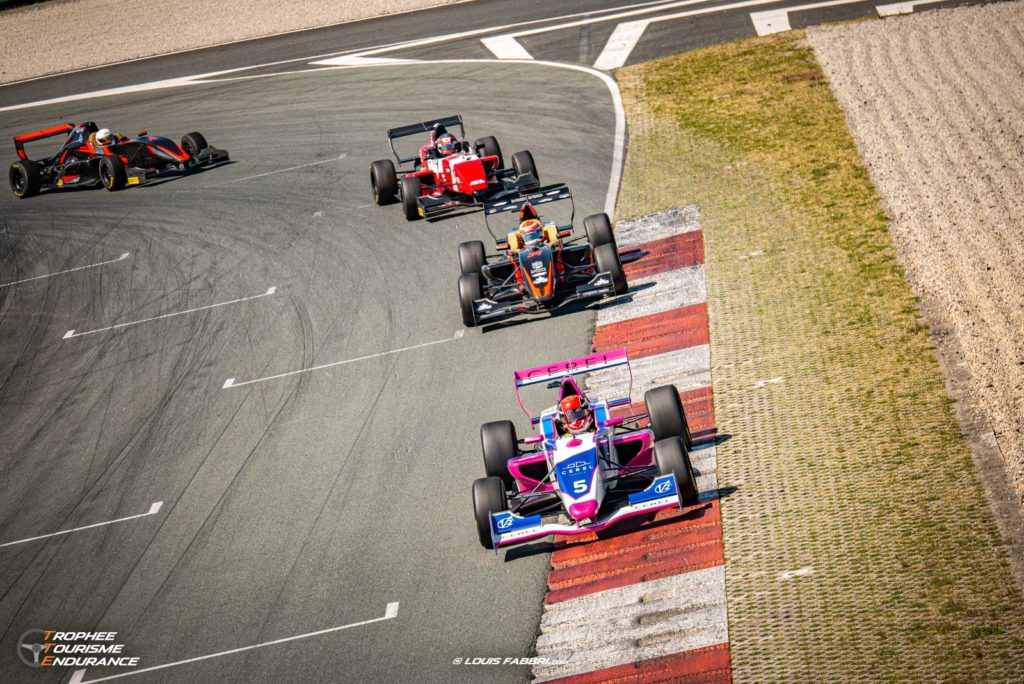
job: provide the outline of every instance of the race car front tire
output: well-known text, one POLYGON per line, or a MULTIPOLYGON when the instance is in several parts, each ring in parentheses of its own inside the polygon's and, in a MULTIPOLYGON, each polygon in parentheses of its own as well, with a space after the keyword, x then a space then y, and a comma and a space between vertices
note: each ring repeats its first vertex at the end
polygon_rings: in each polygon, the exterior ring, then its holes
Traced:
POLYGON ((493 542, 491 535, 490 514, 508 510, 506 491, 500 478, 494 477, 475 479, 472 485, 472 499, 476 524, 481 545, 487 549, 494 549, 493 542))
POLYGON ((188 153, 191 157, 195 157, 201 151, 208 148, 209 146, 204 136, 198 132, 192 132, 183 136, 181 140, 181 148, 188 153))
POLYGON ((109 191, 115 191, 123 189, 127 184, 127 172, 124 164, 119 156, 114 155, 101 157, 98 163, 98 170, 101 181, 104 187, 109 191))
POLYGON ((521 151, 513 154, 512 159, 512 164, 517 178, 529 173, 539 182, 539 174, 531 152, 527 151, 521 151))
POLYGON ((461 313, 463 322, 466 327, 476 327, 474 304, 475 301, 482 298, 482 287, 480 274, 476 273, 460 275, 458 283, 458 293, 461 313))
POLYGON ((690 505, 698 502, 699 494, 690 459, 683 440, 678 437, 673 437, 656 442, 653 449, 655 462, 662 475, 674 474, 680 498, 683 504, 690 505))
POLYGON ((41 174, 38 165, 31 160, 25 159, 16 161, 11 165, 9 173, 9 180, 11 188, 16 197, 25 198, 33 196, 39 193, 42 183, 41 174))
POLYGON ((417 220, 420 216, 418 199, 420 195, 421 184, 419 177, 413 176, 405 176, 401 178, 399 186, 399 195, 401 202, 404 216, 409 221, 417 220))
POLYGON ((615 241, 610 220, 607 213, 601 213, 588 216, 584 219, 584 226, 586 235, 592 247, 597 247, 604 244, 614 244, 615 241))
POLYGON ((473 147, 480 156, 494 156, 498 157, 495 169, 499 169, 504 168, 504 162, 502 153, 499 144, 495 137, 491 136, 487 136, 474 141, 473 147))
POLYGON ((597 247, 593 250, 595 265, 598 272, 605 272, 609 273, 612 279, 614 295, 621 295, 627 291, 628 285, 625 273, 615 244, 605 244, 597 247))
POLYGON ((664 385, 648 390, 643 397, 650 420, 650 429, 653 430, 655 442, 672 437, 680 437, 688 450, 692 449, 692 442, 683 406, 677 388, 672 385, 664 385))
POLYGON ((486 475, 490 477, 499 477, 507 490, 514 485, 514 480, 507 467, 508 461, 518 455, 518 446, 517 437, 514 425, 511 421, 504 420, 486 423, 481 426, 480 437, 486 475))
POLYGON ((379 160, 372 162, 370 175, 373 198, 375 203, 380 206, 388 205, 396 201, 398 192, 398 181, 394 163, 390 160, 379 160))
POLYGON ((486 259, 484 246, 482 241, 470 241, 460 243, 459 248, 459 257, 461 272, 463 274, 474 273, 478 274, 482 272, 482 268, 486 259))

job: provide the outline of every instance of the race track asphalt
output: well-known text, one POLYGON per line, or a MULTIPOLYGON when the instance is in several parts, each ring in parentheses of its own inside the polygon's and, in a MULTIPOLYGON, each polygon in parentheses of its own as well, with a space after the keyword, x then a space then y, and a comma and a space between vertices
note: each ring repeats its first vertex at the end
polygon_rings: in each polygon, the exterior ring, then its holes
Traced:
MULTIPOLYGON (((424 65, 324 71, 185 87, 7 113, 0 122, 0 139, 58 121, 90 119, 130 134, 142 128, 176 137, 194 129, 230 152, 234 163, 201 174, 117 193, 95 190, 46 194, 26 201, 0 194, 0 284, 131 255, 122 261, 0 289, 0 543, 146 512, 156 500, 164 506, 153 516, 0 548, 0 652, 13 655, 18 637, 29 628, 116 630, 143 668, 379 617, 389 602, 400 602, 396 619, 134 676, 132 682, 522 681, 527 667, 455 668, 455 657, 528 656, 538 625, 548 561, 544 552, 505 559, 479 548, 471 515, 469 484, 482 473, 477 426, 487 420, 510 417, 526 432, 510 383, 512 369, 587 352, 595 315, 588 310, 455 337, 462 328, 455 297, 458 242, 487 236, 479 212, 429 224, 404 222, 397 208, 371 205, 368 163, 387 156, 386 127, 461 112, 471 137, 496 134, 506 154, 530 148, 545 181, 566 180, 577 195, 577 218, 603 209, 611 167, 615 111, 605 84, 590 74, 538 65, 424 65), (437 344, 250 385, 222 388, 227 377, 243 381, 431 342, 437 344), (68 329, 79 333, 266 293, 271 295, 64 340, 68 329)), ((60 681, 66 673, 33 671, 7 656, 0 658, 0 682, 60 681)), ((89 670, 86 681, 115 671, 89 670)))

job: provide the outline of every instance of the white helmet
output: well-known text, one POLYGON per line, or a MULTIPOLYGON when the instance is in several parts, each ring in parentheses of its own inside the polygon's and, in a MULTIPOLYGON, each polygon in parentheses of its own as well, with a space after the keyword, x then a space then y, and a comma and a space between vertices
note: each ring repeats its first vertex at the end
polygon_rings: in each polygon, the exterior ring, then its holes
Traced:
POLYGON ((110 145, 113 141, 113 135, 111 130, 107 128, 101 128, 96 133, 96 141, 101 145, 110 145))

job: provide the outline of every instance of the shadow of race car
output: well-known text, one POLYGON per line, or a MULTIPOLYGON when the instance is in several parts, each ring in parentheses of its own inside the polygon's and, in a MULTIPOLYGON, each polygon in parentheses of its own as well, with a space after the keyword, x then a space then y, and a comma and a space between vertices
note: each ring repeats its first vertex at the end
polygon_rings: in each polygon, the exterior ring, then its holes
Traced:
POLYGON ((512 421, 488 422, 481 427, 481 440, 486 477, 475 480, 471 488, 474 513, 480 543, 488 550, 521 543, 553 534, 576 535, 601 531, 627 518, 650 515, 660 510, 698 503, 699 493, 689 454, 692 443, 678 391, 673 385, 658 386, 645 393, 646 413, 611 418, 610 408, 630 404, 629 398, 607 401, 588 399, 575 378, 587 374, 629 364, 624 348, 514 372, 517 401, 534 426, 539 426, 539 434, 518 440, 512 421), (559 391, 557 404, 532 417, 520 394, 524 387, 543 383, 559 391), (569 426, 559 408, 565 402, 589 408, 589 422, 569 426), (649 427, 638 425, 648 419, 649 427))
POLYGON ((570 190, 565 184, 544 186, 531 193, 484 202, 484 215, 489 231, 496 239, 496 248, 503 254, 487 257, 482 241, 463 242, 459 246, 460 275, 458 283, 458 296, 464 326, 471 327, 485 322, 517 315, 552 311, 575 301, 617 296, 627 292, 628 285, 609 218, 604 212, 584 218, 585 237, 572 238, 575 210, 570 190), (568 200, 569 222, 565 226, 541 219, 534 206, 568 200), (514 225, 504 224, 495 232, 496 217, 508 216, 508 212, 518 212, 519 221, 514 225))
POLYGON ((113 134, 113 142, 104 146, 97 141, 96 134, 100 130, 93 121, 79 124, 67 123, 13 137, 18 159, 10 166, 9 177, 11 189, 18 198, 27 198, 49 189, 102 186, 111 191, 134 185, 141 185, 154 178, 172 173, 188 173, 229 160, 228 152, 210 146, 202 134, 194 131, 182 137, 180 145, 164 137, 148 135, 144 130, 135 139, 113 134), (64 142, 54 155, 34 160, 28 158, 24 144, 65 134, 64 142))
POLYGON ((471 145, 464 139, 465 133, 461 116, 457 115, 391 129, 387 132, 389 143, 399 168, 390 160, 372 161, 370 172, 371 186, 374 202, 380 206, 400 201, 405 219, 432 218, 465 207, 479 206, 484 200, 535 188, 539 185, 537 168, 530 151, 515 152, 512 157, 512 168, 505 168, 501 150, 494 136, 479 138, 471 145), (429 133, 427 144, 419 146, 418 153, 403 157, 395 148, 396 140, 429 133), (449 132, 449 127, 459 127, 458 136, 449 132))

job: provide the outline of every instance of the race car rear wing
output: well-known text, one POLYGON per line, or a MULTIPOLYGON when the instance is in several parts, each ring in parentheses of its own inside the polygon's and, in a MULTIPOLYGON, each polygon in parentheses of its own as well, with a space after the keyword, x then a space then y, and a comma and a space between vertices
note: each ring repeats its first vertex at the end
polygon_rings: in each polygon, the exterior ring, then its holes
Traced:
POLYGON ((402 164, 416 161, 419 157, 418 154, 405 158, 401 157, 395 148, 394 141, 397 139, 430 132, 435 126, 439 125, 446 128, 454 126, 459 126, 459 138, 464 140, 465 134, 463 122, 460 114, 436 119, 389 129, 387 134, 392 151, 397 160, 402 164))
POLYGON ((541 204, 565 200, 569 200, 571 209, 569 223, 565 225, 559 225, 559 237, 569 237, 572 233, 572 226, 575 214, 575 207, 571 191, 565 183, 559 183, 541 187, 529 192, 525 192, 512 196, 506 196, 484 201, 484 218, 488 231, 495 237, 498 249, 507 249, 507 239, 495 233, 489 217, 509 212, 518 211, 526 204, 536 206, 541 204))
POLYGON ((25 160, 27 156, 24 150, 24 144, 38 140, 65 134, 75 128, 75 124, 65 123, 36 131, 15 136, 13 138, 17 154, 19 158, 25 160))
MULTIPOLYGON (((522 410, 532 421, 533 417, 523 403, 520 392, 523 387, 559 380, 566 376, 576 376, 622 366, 627 366, 629 378, 629 388, 626 394, 626 404, 631 393, 632 383, 632 375, 627 353, 624 347, 604 352, 599 352, 585 356, 531 368, 516 370, 513 374, 517 399, 522 410)), ((609 405, 622 405, 622 400, 608 401, 609 405)))

